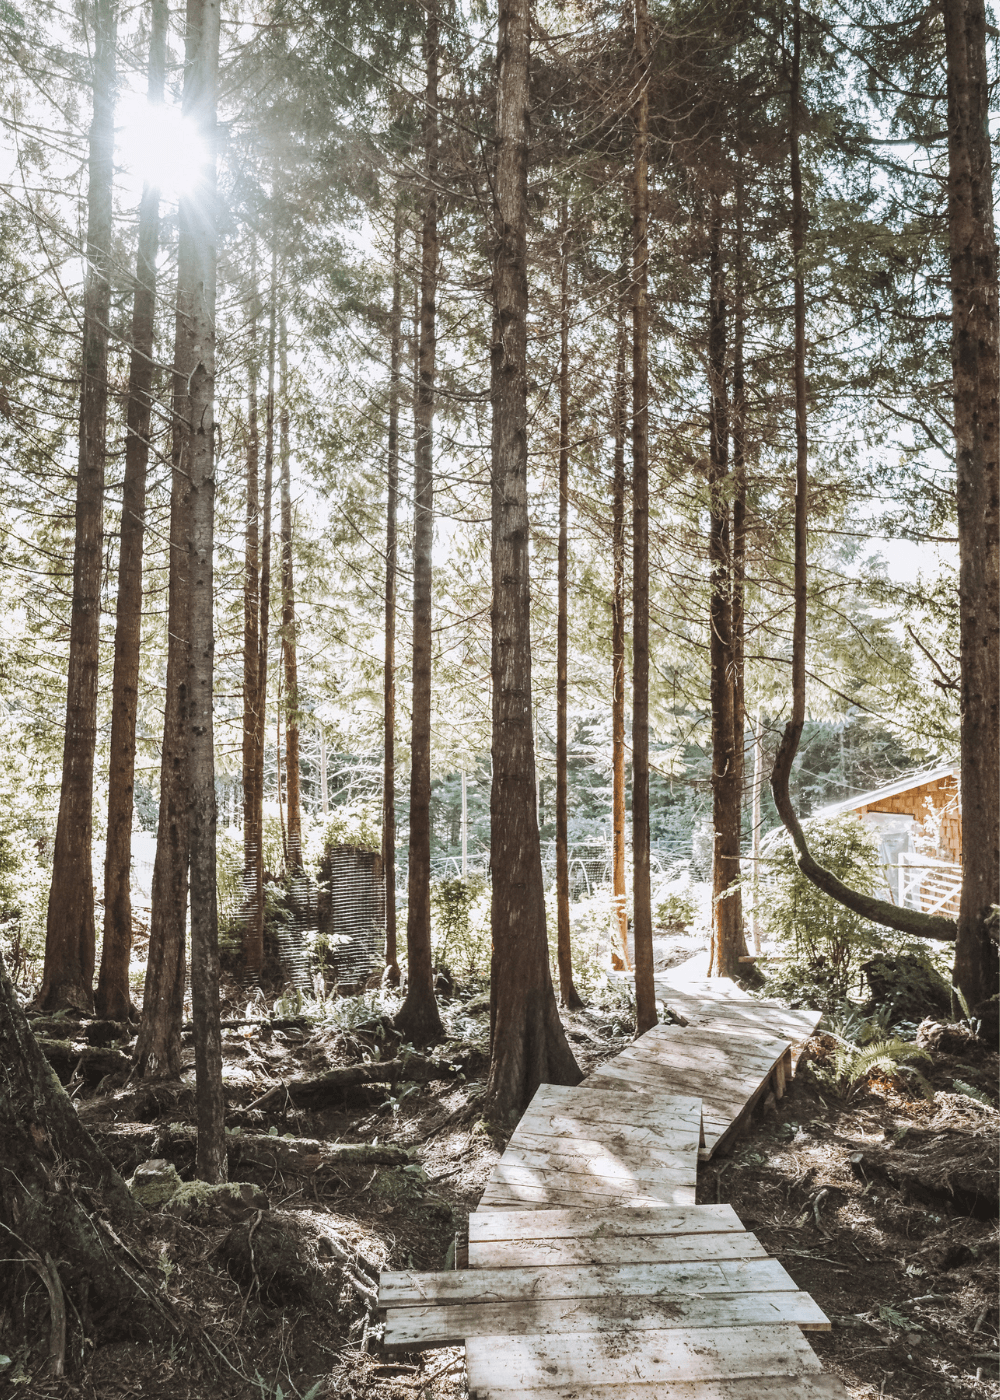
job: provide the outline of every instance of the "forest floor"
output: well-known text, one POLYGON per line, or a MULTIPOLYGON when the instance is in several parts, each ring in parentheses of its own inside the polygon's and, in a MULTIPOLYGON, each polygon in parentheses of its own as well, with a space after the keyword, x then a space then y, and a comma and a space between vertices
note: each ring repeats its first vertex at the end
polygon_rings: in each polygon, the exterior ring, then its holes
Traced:
MULTIPOLYGON (((506 1142, 481 1116, 488 1047, 488 995, 482 984, 462 988, 442 1005, 448 1039, 433 1052, 463 1077, 355 1088, 311 1109, 293 1108, 287 1086, 330 1069, 396 1055, 387 1020, 392 993, 331 1001, 321 1019, 289 1017, 281 1026, 235 1026, 224 1031, 226 1091, 231 1129, 230 1177, 256 1187, 230 1208, 194 1203, 149 1212, 126 1241, 176 1327, 173 1340, 152 1345, 125 1339, 91 1346, 71 1324, 66 1380, 47 1376, 48 1305, 40 1284, 26 1291, 23 1315, 37 1343, 0 1359, 0 1396, 176 1400, 455 1400, 466 1395, 461 1347, 392 1359, 380 1354, 374 1297, 381 1268, 462 1266, 468 1219, 506 1142), (276 1088, 267 1106, 250 1106, 276 1088), (348 1143, 363 1149, 349 1161, 348 1143)), ((726 1202, 833 1320, 833 1332, 809 1336, 824 1365, 844 1379, 851 1397, 999 1397, 997 1275, 997 1111, 954 1089, 956 1081, 995 1099, 998 1055, 980 1041, 959 1047, 961 1055, 938 1052, 921 1069, 936 1092, 931 1102, 912 1080, 875 1073, 845 1100, 821 1080, 835 1043, 821 1034, 811 1044, 787 1096, 757 1113, 731 1154, 700 1169, 699 1201, 726 1202)), ((92 1090, 77 1076, 69 1081, 82 1117, 126 1177, 149 1158, 170 1160, 186 1181, 194 1175, 193 1067, 180 1084, 92 1090)), ((582 1071, 623 1050, 633 1035, 627 1007, 610 997, 563 1018, 582 1071)))

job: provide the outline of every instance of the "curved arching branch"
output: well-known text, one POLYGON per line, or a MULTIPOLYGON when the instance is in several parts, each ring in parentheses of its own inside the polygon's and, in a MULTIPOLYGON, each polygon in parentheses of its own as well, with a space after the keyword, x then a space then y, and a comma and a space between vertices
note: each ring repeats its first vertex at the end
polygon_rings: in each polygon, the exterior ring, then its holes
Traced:
POLYGON ((907 909, 850 888, 812 856, 789 795, 789 778, 804 724, 806 684, 808 461, 807 412, 805 364, 805 294, 803 264, 805 225, 799 155, 800 103, 800 12, 797 0, 794 9, 790 96, 790 125, 792 212, 792 244, 794 263, 794 351, 796 467, 794 531, 794 612, 792 646, 792 712, 775 756, 770 783, 777 811, 793 842, 795 863, 803 875, 835 901, 871 920, 904 933, 923 938, 955 942, 958 922, 945 916, 907 909))

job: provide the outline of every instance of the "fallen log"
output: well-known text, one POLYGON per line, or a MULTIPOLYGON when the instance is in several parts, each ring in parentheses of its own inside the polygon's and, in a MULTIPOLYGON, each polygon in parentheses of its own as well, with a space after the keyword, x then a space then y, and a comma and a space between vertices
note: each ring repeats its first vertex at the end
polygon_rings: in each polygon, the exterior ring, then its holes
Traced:
MULTIPOLYGON (((331 1143, 320 1140, 238 1130, 226 1134, 228 1171, 232 1180, 242 1171, 253 1168, 296 1174, 310 1174, 323 1167, 382 1166, 406 1166, 414 1160, 409 1148, 390 1145, 331 1143)), ((119 1122, 108 1126, 92 1126, 91 1130, 120 1172, 130 1175, 140 1162, 156 1157, 184 1163, 193 1158, 197 1136, 195 1128, 180 1124, 166 1128, 160 1125, 119 1122)))
MULTIPOLYGON (((221 1029, 237 1029, 245 1026, 257 1030, 291 1030, 308 1031, 315 1028, 315 1022, 304 1016, 265 1019, 249 1017, 221 1020, 219 1024, 221 1029)), ((188 1021, 182 1024, 182 1032, 189 1033, 193 1031, 193 1022, 188 1021)))
POLYGON ((87 1085, 95 1085, 108 1075, 131 1071, 132 1059, 120 1050, 107 1046, 94 1046, 75 1041, 48 1038, 36 1036, 38 1046, 63 1083, 67 1082, 78 1069, 87 1085))
POLYGON ((332 1069, 314 1077, 290 1079, 273 1088, 246 1107, 245 1112, 262 1109, 289 1102, 295 1107, 311 1109, 327 1106, 338 1101, 351 1090, 374 1084, 391 1084, 401 1081, 427 1082, 432 1080, 464 1078, 463 1066, 447 1061, 428 1060, 418 1055, 410 1057, 332 1069))
POLYGON ((936 1131, 910 1129, 896 1146, 884 1147, 874 1144, 850 1155, 851 1169, 858 1178, 867 1181, 874 1179, 889 1183, 911 1200, 940 1207, 950 1206, 960 1213, 984 1220, 996 1218, 1000 1209, 998 1194, 998 1150, 994 1132, 973 1133, 960 1129, 944 1129, 936 1131))

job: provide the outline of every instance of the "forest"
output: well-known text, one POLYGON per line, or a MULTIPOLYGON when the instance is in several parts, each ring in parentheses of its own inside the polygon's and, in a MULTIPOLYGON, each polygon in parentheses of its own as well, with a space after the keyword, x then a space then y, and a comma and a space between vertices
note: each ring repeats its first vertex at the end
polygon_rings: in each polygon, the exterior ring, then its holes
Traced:
POLYGON ((688 960, 749 994, 824 1013, 789 1095, 749 1118, 736 1152, 699 1177, 699 1200, 735 1203, 837 1318, 823 1353, 856 1396, 998 1395, 995 1245, 1000 881, 1000 342, 994 182, 1000 30, 984 0, 496 0, 183 0, 0 0, 0 1060, 0 1395, 281 1397, 467 1395, 461 1348, 392 1358, 379 1351, 379 1270, 460 1266, 474 1202, 539 1085, 569 1086, 673 1015, 658 978, 688 960), (942 895, 903 897, 906 868, 850 802, 940 778, 960 833, 954 853, 929 805, 905 859, 950 881, 942 895))

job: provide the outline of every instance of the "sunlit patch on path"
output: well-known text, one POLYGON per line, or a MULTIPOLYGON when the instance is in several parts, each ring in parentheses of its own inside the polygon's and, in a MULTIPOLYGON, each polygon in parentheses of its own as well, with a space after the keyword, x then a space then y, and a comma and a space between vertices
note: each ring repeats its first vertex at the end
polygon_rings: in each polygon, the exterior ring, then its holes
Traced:
POLYGON ((697 1165, 727 1143, 768 1087, 779 1098, 794 1067, 796 1048, 810 1036, 820 1015, 750 998, 727 979, 693 980, 677 968, 656 989, 677 1020, 649 1032, 574 1088, 541 1085, 497 1164, 469 1226, 469 1268, 430 1273, 394 1272, 381 1275, 379 1303, 386 1316, 385 1347, 403 1351, 465 1342, 470 1395, 476 1400, 509 1400, 535 1394, 546 1400, 634 1400, 830 1400, 847 1395, 838 1379, 825 1375, 802 1332, 829 1329, 829 1320, 726 1205, 695 1205, 697 1165))

